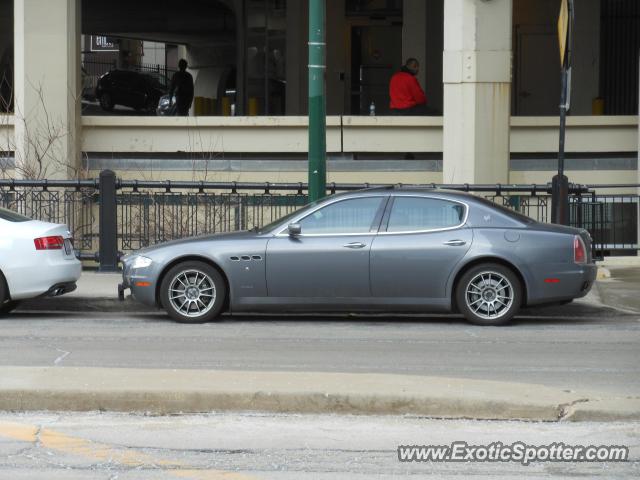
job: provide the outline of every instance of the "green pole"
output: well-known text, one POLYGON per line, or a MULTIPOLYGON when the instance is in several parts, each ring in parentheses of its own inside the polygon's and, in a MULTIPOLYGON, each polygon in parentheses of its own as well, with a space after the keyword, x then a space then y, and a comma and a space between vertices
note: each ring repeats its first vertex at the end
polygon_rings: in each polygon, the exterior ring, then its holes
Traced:
POLYGON ((325 85, 326 58, 325 53, 325 28, 326 6, 325 0, 309 0, 309 40, 308 44, 309 56, 309 159, 308 169, 309 201, 316 201, 326 195, 326 108, 325 85))

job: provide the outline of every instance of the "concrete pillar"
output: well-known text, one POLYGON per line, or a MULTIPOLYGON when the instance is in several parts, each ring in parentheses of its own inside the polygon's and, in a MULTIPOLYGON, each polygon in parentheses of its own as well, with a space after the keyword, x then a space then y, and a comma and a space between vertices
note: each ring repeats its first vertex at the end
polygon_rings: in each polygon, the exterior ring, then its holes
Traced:
POLYGON ((512 0, 446 0, 444 15, 445 32, 444 39, 443 76, 444 88, 443 183, 486 183, 509 182, 509 142, 512 31, 512 0))
POLYGON ((17 170, 25 177, 56 178, 66 178, 77 173, 80 157, 79 137, 81 130, 80 118, 81 94, 80 63, 80 0, 15 0, 14 6, 15 72, 15 154, 17 170))

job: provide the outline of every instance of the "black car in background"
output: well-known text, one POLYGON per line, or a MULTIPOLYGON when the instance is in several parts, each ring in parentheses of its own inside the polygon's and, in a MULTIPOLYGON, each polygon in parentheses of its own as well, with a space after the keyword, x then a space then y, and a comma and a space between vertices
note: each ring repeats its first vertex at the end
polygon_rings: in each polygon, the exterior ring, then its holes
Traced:
POLYGON ((112 111, 116 105, 126 106, 141 111, 151 113, 155 112, 159 99, 168 92, 166 78, 159 79, 149 74, 126 70, 113 70, 100 77, 96 89, 96 98, 104 111, 112 111))

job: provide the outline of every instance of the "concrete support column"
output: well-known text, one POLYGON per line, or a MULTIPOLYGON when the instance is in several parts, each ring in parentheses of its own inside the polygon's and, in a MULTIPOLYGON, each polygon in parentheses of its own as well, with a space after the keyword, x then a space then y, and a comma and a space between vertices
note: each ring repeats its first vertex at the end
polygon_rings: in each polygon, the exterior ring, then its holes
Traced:
POLYGON ((444 38, 443 77, 444 86, 443 183, 508 183, 509 171, 509 154, 512 27, 512 0, 446 0, 444 14, 445 31, 444 38))
POLYGON ((14 0, 15 40, 15 153, 17 169, 21 176, 28 177, 66 178, 77 173, 80 158, 79 137, 81 129, 80 116, 81 94, 80 63, 80 0, 14 0))

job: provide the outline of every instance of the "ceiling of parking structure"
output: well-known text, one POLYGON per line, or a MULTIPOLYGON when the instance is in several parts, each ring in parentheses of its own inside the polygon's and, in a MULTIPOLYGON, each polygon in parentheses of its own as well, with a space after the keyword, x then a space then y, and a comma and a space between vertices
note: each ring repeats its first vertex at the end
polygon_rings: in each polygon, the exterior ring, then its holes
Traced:
POLYGON ((235 0, 108 0, 82 0, 82 34, 98 34, 170 43, 194 45, 210 45, 231 43, 235 42, 236 21, 233 5, 235 0))

